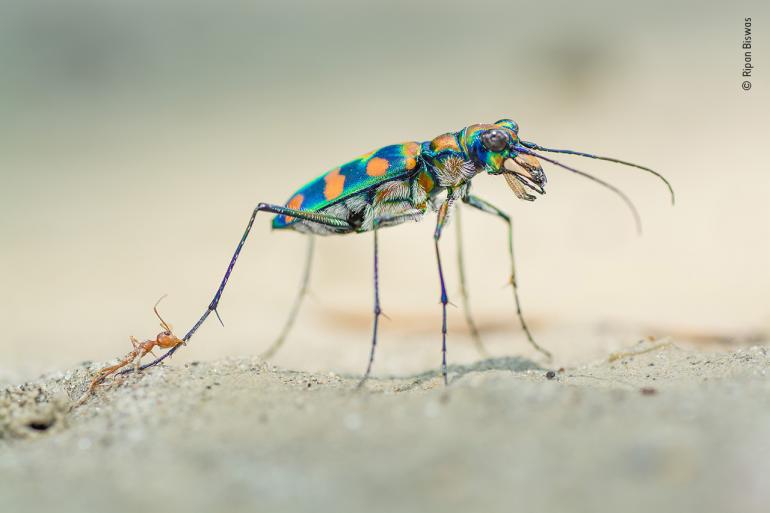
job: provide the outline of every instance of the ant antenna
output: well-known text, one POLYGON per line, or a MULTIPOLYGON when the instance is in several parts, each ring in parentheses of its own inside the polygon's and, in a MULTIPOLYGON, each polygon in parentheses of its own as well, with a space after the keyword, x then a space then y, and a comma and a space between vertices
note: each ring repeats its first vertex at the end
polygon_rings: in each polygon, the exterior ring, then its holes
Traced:
POLYGON ((159 319, 161 323, 161 327, 165 330, 171 332, 172 330, 171 326, 167 323, 164 320, 160 314, 157 307, 164 298, 167 297, 167 294, 163 294, 158 300, 155 304, 153 309, 156 315, 159 319))

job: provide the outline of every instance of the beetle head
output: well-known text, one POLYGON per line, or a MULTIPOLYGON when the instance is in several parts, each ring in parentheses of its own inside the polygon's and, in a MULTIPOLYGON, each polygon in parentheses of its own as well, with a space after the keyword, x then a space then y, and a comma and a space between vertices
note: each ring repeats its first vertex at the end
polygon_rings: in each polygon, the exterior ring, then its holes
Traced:
POLYGON ((518 135, 518 125, 510 119, 502 119, 493 124, 480 124, 469 126, 462 131, 461 140, 467 153, 478 170, 484 170, 491 175, 503 175, 506 181, 518 198, 531 201, 537 197, 527 191, 531 190, 540 194, 545 194, 544 186, 547 180, 538 159, 520 152, 521 144, 518 135))

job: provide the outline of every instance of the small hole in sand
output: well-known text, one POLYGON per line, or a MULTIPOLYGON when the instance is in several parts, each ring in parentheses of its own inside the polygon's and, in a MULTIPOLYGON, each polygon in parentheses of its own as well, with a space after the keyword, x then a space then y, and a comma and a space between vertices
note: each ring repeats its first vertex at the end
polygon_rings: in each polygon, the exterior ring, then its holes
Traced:
POLYGON ((48 421, 46 420, 35 420, 28 423, 27 426, 31 429, 37 431, 45 431, 52 427, 55 421, 53 420, 48 421))

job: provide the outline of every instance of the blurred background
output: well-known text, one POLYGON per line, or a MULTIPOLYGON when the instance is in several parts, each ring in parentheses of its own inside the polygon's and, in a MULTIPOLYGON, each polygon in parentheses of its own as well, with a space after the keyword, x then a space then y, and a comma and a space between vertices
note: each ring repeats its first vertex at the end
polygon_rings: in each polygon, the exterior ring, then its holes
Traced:
MULTIPOLYGON (((518 121, 525 140, 614 156, 654 167, 671 179, 679 198, 673 209, 660 182, 633 169, 567 157, 562 159, 620 186, 634 198, 643 216, 644 236, 637 237, 631 217, 617 197, 587 181, 550 166, 548 194, 533 203, 518 202, 502 180, 480 175, 473 183, 476 193, 514 215, 522 301, 538 338, 564 365, 590 360, 651 334, 731 343, 760 338, 770 327, 770 176, 767 159, 770 70, 766 2, 635 2, 397 1, 368 4, 351 0, 259 2, 2 0, 0 10, 0 379, 20 379, 87 360, 106 360, 130 350, 128 335, 151 338, 159 331, 151 309, 158 296, 168 294, 161 311, 182 335, 208 305, 252 208, 260 201, 283 203, 302 183, 362 153, 393 142, 424 140, 470 124, 510 117, 518 121), (753 89, 742 91, 744 17, 754 18, 753 89)), ((297 369, 362 372, 370 345, 372 240, 370 234, 320 239, 309 299, 277 363, 297 369)), ((306 240, 299 234, 269 231, 270 217, 259 218, 220 306, 226 329, 211 320, 173 362, 257 354, 276 336, 299 285, 306 240)), ((438 287, 431 236, 435 218, 381 232, 381 297, 386 314, 374 374, 413 372, 437 368, 440 349, 438 287)), ((472 305, 493 355, 533 354, 518 329, 509 288, 504 224, 475 211, 463 212, 472 305)), ((450 361, 477 359, 459 309, 450 310, 450 361)), ((453 229, 443 242, 450 298, 459 305, 453 229)))

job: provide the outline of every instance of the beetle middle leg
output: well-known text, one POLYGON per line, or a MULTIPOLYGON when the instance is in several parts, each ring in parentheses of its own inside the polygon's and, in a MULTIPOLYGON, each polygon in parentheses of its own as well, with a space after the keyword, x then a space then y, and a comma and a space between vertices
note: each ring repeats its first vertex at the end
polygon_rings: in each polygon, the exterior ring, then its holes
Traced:
POLYGON ((552 357, 551 353, 536 343, 523 316, 520 303, 516 278, 515 262, 513 248, 513 233, 512 222, 510 218, 507 214, 488 202, 474 195, 468 195, 462 199, 467 204, 483 212, 495 215, 506 222, 508 230, 508 247, 511 264, 511 276, 510 281, 512 286, 515 305, 518 318, 529 342, 535 349, 544 355, 550 360, 552 357))
POLYGON ((440 207, 438 212, 436 228, 434 234, 434 241, 440 285, 440 298, 442 305, 442 374, 445 386, 448 384, 446 357, 447 316, 447 312, 448 296, 446 290, 440 254, 439 243, 442 231, 448 220, 449 211, 452 205, 452 199, 447 199, 440 207))
POLYGON ((458 207, 455 212, 455 216, 457 255, 457 260, 459 279, 460 291, 465 319, 469 329, 471 337, 478 352, 483 357, 489 357, 489 354, 484 345, 471 311, 469 296, 466 283, 465 267, 460 209, 458 207))
POLYGON ((378 228, 383 225, 390 223, 413 218, 413 214, 380 217, 376 218, 373 222, 374 252, 374 265, 373 272, 374 294, 374 307, 373 311, 374 315, 371 347, 370 354, 366 370, 357 386, 358 389, 364 384, 370 375, 373 364, 378 338, 378 329, 380 316, 385 315, 382 311, 380 304, 379 289, 379 269, 378 246, 378 228))
POLYGON ((281 348, 293 326, 304 299, 308 292, 308 288, 314 251, 315 239, 314 235, 308 235, 309 240, 307 250, 305 264, 301 285, 287 319, 279 335, 269 348, 263 352, 260 356, 263 360, 267 360, 273 357, 277 351, 281 348))
POLYGON ((379 221, 375 220, 373 224, 374 249, 373 270, 374 296, 374 315, 371 347, 370 354, 366 370, 363 376, 356 387, 359 388, 363 385, 370 375, 374 359, 377 342, 379 318, 383 313, 380 306, 379 289, 378 256, 378 229, 379 221))

